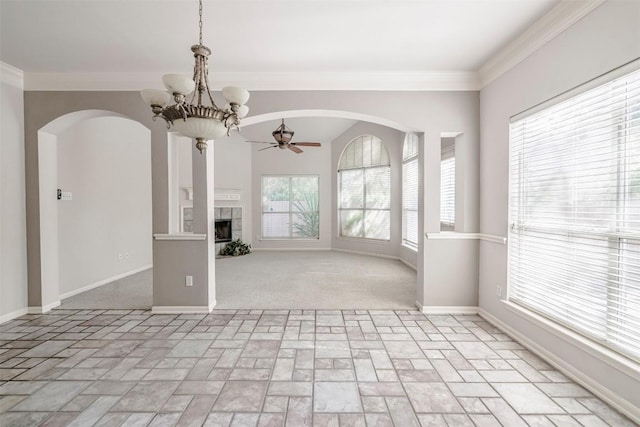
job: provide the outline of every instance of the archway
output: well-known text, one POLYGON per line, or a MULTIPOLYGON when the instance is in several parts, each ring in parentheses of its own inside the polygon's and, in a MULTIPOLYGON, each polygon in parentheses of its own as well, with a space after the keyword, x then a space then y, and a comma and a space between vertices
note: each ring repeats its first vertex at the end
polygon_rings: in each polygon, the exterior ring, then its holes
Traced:
MULTIPOLYGON (((391 262, 387 258, 394 260, 401 259, 400 248, 402 229, 401 224, 401 145, 394 153, 394 236, 387 246, 369 241, 347 242, 343 239, 336 243, 336 205, 335 170, 340 153, 348 141, 336 141, 330 145, 324 142, 334 141, 333 138, 322 139, 323 148, 306 149, 304 154, 296 155, 288 151, 272 150, 259 154, 252 148, 237 148, 251 146, 251 144, 242 144, 235 138, 232 142, 216 141, 216 159, 221 159, 222 155, 242 153, 251 159, 249 170, 251 190, 248 199, 240 178, 239 190, 242 201, 231 203, 226 201, 216 202, 216 206, 242 206, 246 209, 250 204, 250 231, 244 235, 250 239, 257 250, 271 251, 276 250, 287 250, 291 256, 284 254, 276 261, 285 261, 298 255, 290 251, 342 250, 342 255, 346 258, 346 252, 356 252, 356 256, 374 255, 380 264, 391 262), (264 183, 263 176, 276 175, 310 175, 319 176, 319 202, 320 231, 318 240, 305 242, 304 238, 295 241, 280 239, 271 232, 266 236, 264 229, 265 214, 261 214, 260 206, 264 198, 261 189, 264 183), (224 146, 226 150, 219 154, 219 146, 224 146), (337 150, 331 148, 337 144, 341 148, 337 150), (232 153, 226 146, 232 147, 236 151, 232 153)), ((317 122, 330 127, 337 127, 329 119, 350 120, 351 124, 341 128, 335 135, 340 135, 358 123, 358 129, 365 127, 384 131, 385 138, 390 135, 395 137, 395 143, 402 144, 405 132, 416 132, 412 128, 384 118, 349 111, 317 109, 287 110, 262 114, 244 119, 242 135, 249 139, 257 139, 257 135, 265 135, 263 139, 270 140, 271 124, 283 118, 303 141, 319 141, 302 133, 305 127, 318 130, 317 122), (259 129, 253 129, 254 125, 258 125, 259 129)), ((239 166, 232 156, 216 164, 216 186, 228 186, 235 183, 228 180, 219 181, 220 175, 243 175, 239 166), (225 173, 219 173, 219 165, 224 169, 225 173)), ((413 287, 400 299, 408 303, 401 306, 406 309, 413 307, 417 297, 417 277, 416 272, 406 283, 413 287)), ((219 287, 216 299, 221 308, 232 308, 225 303, 231 300, 239 302, 226 291, 226 287, 219 287)), ((265 264, 264 271, 274 272, 269 275, 284 275, 285 268, 270 268, 265 264)), ((336 263, 334 270, 320 272, 317 268, 314 274, 336 274, 344 269, 336 263)), ((409 264, 415 271, 418 263, 417 253, 414 248, 413 258, 409 264)), ((267 304, 275 302, 276 298, 256 296, 255 300, 263 300, 267 304)), ((267 276, 256 274, 255 278, 263 281, 268 288, 267 276)), ((249 283, 253 280, 245 270, 243 274, 249 283)), ((303 280, 292 280, 291 283, 301 283, 303 280)), ((222 260, 224 267, 231 263, 222 260)), ((222 280, 226 280, 225 275, 218 275, 222 280)), ((259 144, 253 146, 262 148, 259 144)), ((223 266, 221 271, 226 273, 223 266)), ((315 136, 319 132, 312 132, 315 136)), ((274 282, 274 289, 278 285, 274 282)))
POLYGON ((121 114, 104 110, 84 110, 62 115, 38 130, 40 236, 42 313, 60 305, 60 300, 100 286, 126 276, 130 266, 142 260, 150 268, 152 254, 151 245, 151 198, 133 204, 148 207, 142 214, 130 212, 138 219, 142 215, 145 219, 133 221, 145 230, 134 230, 127 221, 126 199, 135 189, 137 194, 150 194, 151 185, 150 166, 150 131, 144 125, 121 114), (127 175, 122 173, 126 163, 133 160, 137 161, 138 177, 127 185, 127 175), (135 234, 135 242, 141 241, 140 231, 146 235, 146 242, 135 245, 130 244, 135 234), (61 180, 73 188, 61 188, 61 180), (144 192, 138 190, 142 185, 144 192))

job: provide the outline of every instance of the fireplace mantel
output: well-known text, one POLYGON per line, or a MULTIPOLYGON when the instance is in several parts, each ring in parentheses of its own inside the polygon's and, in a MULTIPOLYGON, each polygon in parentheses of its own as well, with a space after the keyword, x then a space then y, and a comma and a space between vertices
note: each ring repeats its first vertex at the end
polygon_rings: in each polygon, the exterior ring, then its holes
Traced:
POLYGON ((226 189, 218 188, 214 190, 214 200, 238 201, 241 199, 240 194, 240 190, 236 189, 226 189))

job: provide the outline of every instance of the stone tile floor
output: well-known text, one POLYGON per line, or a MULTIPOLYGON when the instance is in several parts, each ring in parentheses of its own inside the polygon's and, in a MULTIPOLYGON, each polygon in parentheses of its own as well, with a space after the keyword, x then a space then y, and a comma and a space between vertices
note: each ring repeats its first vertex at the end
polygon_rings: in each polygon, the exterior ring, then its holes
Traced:
POLYGON ((0 326, 0 426, 202 426, 489 426, 633 426, 632 422, 557 371, 477 315, 424 315, 416 311, 216 310, 208 315, 155 315, 143 310, 59 310, 43 315, 27 315, 0 326))

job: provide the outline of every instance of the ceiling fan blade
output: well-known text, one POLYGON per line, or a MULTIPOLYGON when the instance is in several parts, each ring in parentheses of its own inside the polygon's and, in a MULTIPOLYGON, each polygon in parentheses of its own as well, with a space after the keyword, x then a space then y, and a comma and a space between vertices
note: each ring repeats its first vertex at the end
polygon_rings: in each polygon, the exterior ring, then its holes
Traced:
POLYGON ((246 142, 255 143, 259 143, 270 144, 274 144, 273 142, 267 141, 259 141, 249 140, 246 142))
POLYGON ((302 153, 304 151, 292 145, 289 145, 288 148, 298 154, 302 153))
POLYGON ((258 151, 263 151, 268 149, 277 147, 277 145, 271 145, 271 146, 257 150, 258 151))
POLYGON ((294 142, 296 143, 291 143, 291 145, 302 146, 307 146, 320 147, 321 145, 321 143, 315 142, 294 142))

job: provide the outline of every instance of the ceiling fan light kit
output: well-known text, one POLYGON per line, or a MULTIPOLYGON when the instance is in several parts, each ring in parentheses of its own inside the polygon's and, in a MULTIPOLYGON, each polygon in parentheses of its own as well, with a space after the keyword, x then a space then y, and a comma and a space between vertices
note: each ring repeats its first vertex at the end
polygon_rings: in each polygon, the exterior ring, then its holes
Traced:
POLYGON ((212 51, 202 44, 202 0, 199 0, 199 43, 191 47, 195 60, 193 78, 180 74, 166 74, 162 79, 167 91, 152 89, 141 90, 142 99, 149 104, 154 115, 153 119, 160 117, 166 121, 168 130, 172 128, 177 132, 182 135, 196 140, 196 146, 201 153, 207 148, 207 141, 229 134, 231 130, 239 128, 240 120, 248 114, 250 108, 245 105, 250 95, 247 90, 237 87, 224 87, 222 93, 227 102, 224 108, 218 107, 215 103, 209 86, 208 75, 208 58, 212 51), (172 98, 175 103, 170 105, 172 98), (190 99, 186 100, 191 93, 190 99))
POLYGON ((257 150, 262 151, 271 148, 289 149, 297 154, 304 152, 297 147, 300 146, 320 147, 322 143, 316 142, 291 142, 295 133, 294 131, 286 126, 282 118, 281 125, 272 132, 272 136, 276 142, 258 141, 248 141, 255 143, 262 143, 271 144, 271 146, 257 150))

